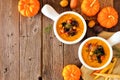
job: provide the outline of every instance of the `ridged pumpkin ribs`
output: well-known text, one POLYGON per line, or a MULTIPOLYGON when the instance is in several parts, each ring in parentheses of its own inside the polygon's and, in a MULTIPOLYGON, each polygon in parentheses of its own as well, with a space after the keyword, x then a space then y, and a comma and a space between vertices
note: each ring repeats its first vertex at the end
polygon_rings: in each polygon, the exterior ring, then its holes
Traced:
POLYGON ((64 67, 62 74, 64 78, 64 80, 79 80, 81 75, 81 72, 79 68, 75 65, 68 65, 64 67))
POLYGON ((106 7, 102 9, 99 13, 97 19, 101 26, 105 27, 106 28, 111 28, 115 26, 118 22, 118 14, 116 10, 112 7, 106 7))
POLYGON ((20 0, 18 4, 18 10, 21 14, 21 15, 29 17, 31 17, 37 14, 40 8, 40 4, 38 0, 20 0))
POLYGON ((95 16, 98 12, 100 8, 100 4, 98 0, 83 0, 82 4, 81 5, 81 9, 84 14, 88 16, 95 16))

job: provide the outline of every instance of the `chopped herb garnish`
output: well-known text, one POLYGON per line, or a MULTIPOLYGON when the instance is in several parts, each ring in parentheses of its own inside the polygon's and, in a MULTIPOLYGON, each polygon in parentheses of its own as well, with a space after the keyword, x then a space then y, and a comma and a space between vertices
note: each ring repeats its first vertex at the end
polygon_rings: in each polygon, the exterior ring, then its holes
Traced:
POLYGON ((72 25, 67 23, 64 28, 70 29, 72 26, 72 25))
POLYGON ((105 53, 103 47, 100 45, 98 45, 94 52, 94 53, 96 56, 99 64, 100 63, 102 62, 101 57, 101 56, 105 55, 105 53))
POLYGON ((52 28, 52 24, 47 24, 49 25, 45 28, 44 32, 45 30, 45 33, 50 33, 50 32, 52 28))
POLYGON ((104 49, 102 45, 97 45, 97 43, 93 44, 95 43, 91 44, 93 43, 89 43, 87 46, 88 50, 87 48, 90 58, 91 57, 92 60, 97 60, 99 64, 100 62, 101 64, 102 60, 101 57, 104 56, 105 56, 105 54, 104 49))
POLYGON ((94 52, 94 54, 99 55, 97 56, 102 55, 100 56, 105 55, 105 53, 103 47, 100 45, 99 45, 94 52))

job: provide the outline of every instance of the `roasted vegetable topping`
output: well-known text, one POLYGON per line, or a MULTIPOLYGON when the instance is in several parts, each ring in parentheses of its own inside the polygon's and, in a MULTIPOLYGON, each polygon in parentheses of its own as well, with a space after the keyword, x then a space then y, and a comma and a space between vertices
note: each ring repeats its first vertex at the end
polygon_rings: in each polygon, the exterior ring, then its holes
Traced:
POLYGON ((97 56, 101 55, 101 56, 105 55, 103 47, 100 45, 98 45, 94 52, 94 54, 98 55, 97 56))
POLYGON ((62 29, 60 30, 65 30, 61 32, 68 34, 66 35, 70 36, 74 36, 77 32, 76 29, 78 26, 78 22, 76 20, 72 19, 68 19, 67 21, 61 23, 62 27, 62 29))
POLYGON ((97 45, 97 43, 92 44, 92 43, 87 44, 89 43, 87 43, 86 47, 89 48, 85 51, 88 51, 89 55, 89 59, 90 61, 97 60, 99 62, 97 63, 102 63, 103 58, 104 60, 105 54, 104 49, 102 45, 97 45))

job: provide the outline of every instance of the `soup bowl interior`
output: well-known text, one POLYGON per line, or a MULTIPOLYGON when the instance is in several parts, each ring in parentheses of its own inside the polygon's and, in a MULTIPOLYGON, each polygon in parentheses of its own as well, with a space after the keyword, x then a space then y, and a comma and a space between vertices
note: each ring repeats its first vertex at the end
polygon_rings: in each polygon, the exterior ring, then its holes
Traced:
MULTIPOLYGON (((113 55, 113 51, 111 45, 107 42, 108 41, 100 37, 91 37, 82 42, 80 46, 79 45, 78 54, 79 59, 84 66, 89 69, 94 70, 99 70, 104 68, 109 65, 112 59, 113 55), (110 54, 109 52, 109 57, 104 65, 103 65, 99 67, 93 67, 87 64, 83 58, 82 52, 83 48, 83 46, 89 41, 93 39, 97 39, 102 41, 108 46, 109 50, 110 54)), ((84 52, 84 54, 85 54, 85 53, 84 52)))
POLYGON ((86 33, 87 27, 86 28, 86 23, 83 17, 79 14, 75 12, 71 11, 66 11, 68 12, 64 12, 59 15, 57 19, 54 23, 54 28, 53 26, 55 37, 56 35, 57 39, 65 44, 73 44, 77 43, 82 40, 86 33), (61 38, 57 31, 57 26, 58 20, 63 16, 67 14, 73 14, 77 16, 79 17, 77 18, 80 18, 84 26, 82 27, 84 27, 83 34, 82 32, 81 36, 78 36, 80 37, 75 40, 71 41, 63 40, 65 39, 61 38))

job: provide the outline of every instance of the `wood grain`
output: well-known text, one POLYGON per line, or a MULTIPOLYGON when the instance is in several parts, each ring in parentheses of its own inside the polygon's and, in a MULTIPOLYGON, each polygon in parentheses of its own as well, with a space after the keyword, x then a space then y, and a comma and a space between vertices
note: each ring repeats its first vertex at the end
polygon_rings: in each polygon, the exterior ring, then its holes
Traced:
POLYGON ((18 0, 0 0, 0 80, 19 80, 19 14, 17 10, 17 4, 18 0))
POLYGON ((39 12, 39 14, 33 17, 29 18, 21 16, 20 17, 20 80, 38 80, 39 77, 41 77, 41 63, 42 65, 41 60, 41 15, 39 12))
POLYGON ((78 66, 79 67, 81 67, 81 64, 78 57, 78 48, 80 44, 79 42, 78 44, 70 45, 64 45, 64 66, 68 65, 69 64, 74 64, 78 66))
MULTIPOLYGON (((61 75, 63 67, 63 59, 64 61, 63 56, 63 44, 57 40, 53 32, 53 27, 50 33, 45 33, 45 28, 48 27, 49 24, 53 24, 53 21, 49 19, 44 16, 43 17, 43 57, 42 55, 43 59, 43 67, 42 74, 43 72, 42 77, 42 79, 45 80, 62 80, 62 75, 61 75)), ((53 4, 56 2, 53 0, 51 2, 50 0, 46 0, 45 2, 44 0, 44 4, 47 3, 51 4, 51 5, 52 6, 58 11, 58 10, 62 11, 58 8, 60 7, 54 7, 60 4, 58 3, 57 3, 54 5, 52 5, 53 4)), ((59 0, 55 1, 58 2, 59 0)))
MULTIPOLYGON (((61 75, 63 67, 67 65, 68 64, 76 64, 80 68, 81 64, 78 58, 78 46, 79 46, 81 42, 77 44, 73 45, 66 45, 58 41, 55 36, 52 29, 50 33, 45 33, 44 30, 48 25, 49 24, 53 24, 53 21, 47 18, 41 14, 41 11, 39 11, 38 15, 35 16, 31 18, 24 17, 20 15, 17 9, 17 5, 19 0, 0 0, 0 80, 63 80, 62 73, 61 75)), ((68 5, 66 8, 62 8, 59 4, 60 0, 39 0, 41 3, 41 9, 44 4, 49 4, 55 8, 58 13, 62 13, 62 12, 71 10, 68 5)), ((96 35, 93 29, 88 29, 85 37, 83 40, 89 37, 96 35)), ((115 0, 114 1, 114 6, 116 10, 120 13, 120 2, 119 0, 115 0)), ((116 27, 109 29, 105 29, 103 30, 110 31, 116 31, 120 30, 120 19, 116 27)), ((109 0, 109 3, 108 0, 103 1, 107 2, 103 4, 108 5, 108 4, 113 5, 113 3, 110 2, 113 0, 109 0)), ((101 0, 100 1, 102 2, 103 0, 101 0)), ((80 0, 81 3, 82 0, 80 0)))

